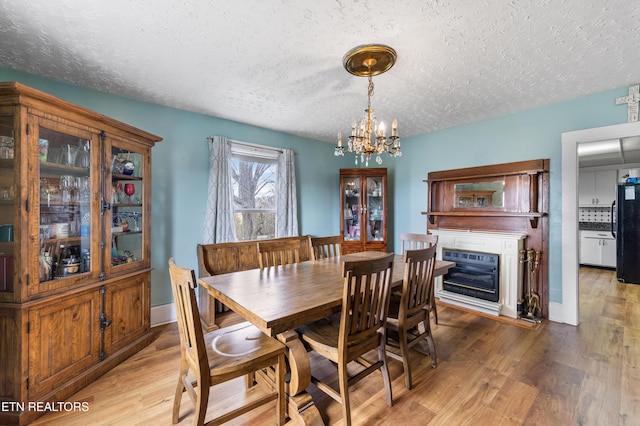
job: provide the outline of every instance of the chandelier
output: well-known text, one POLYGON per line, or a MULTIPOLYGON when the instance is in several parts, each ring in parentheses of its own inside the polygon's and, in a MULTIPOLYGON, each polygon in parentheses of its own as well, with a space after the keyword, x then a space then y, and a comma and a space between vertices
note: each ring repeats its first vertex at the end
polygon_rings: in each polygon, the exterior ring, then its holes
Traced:
POLYGON ((371 100, 374 91, 373 76, 386 72, 394 65, 397 57, 395 50, 385 45, 364 45, 353 48, 344 55, 343 65, 348 72, 357 76, 366 76, 368 80, 368 103, 363 118, 358 122, 352 119, 351 133, 347 140, 347 147, 343 146, 342 136, 339 131, 335 156, 344 156, 344 152, 355 153, 355 164, 363 163, 367 166, 372 155, 375 154, 375 160, 378 165, 382 163, 381 153, 385 152, 394 157, 398 157, 402 155, 400 147, 400 139, 397 133, 397 119, 393 120, 391 127, 391 135, 387 137, 385 133, 385 127, 383 122, 378 123, 371 105, 371 100))

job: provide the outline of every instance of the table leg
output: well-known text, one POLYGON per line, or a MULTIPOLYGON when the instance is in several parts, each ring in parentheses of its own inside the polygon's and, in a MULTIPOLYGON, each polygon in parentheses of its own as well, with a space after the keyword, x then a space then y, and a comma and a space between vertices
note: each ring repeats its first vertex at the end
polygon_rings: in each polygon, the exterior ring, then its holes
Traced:
POLYGON ((288 399, 288 413, 290 418, 296 419, 299 424, 308 425, 325 425, 316 406, 310 394, 305 391, 306 387, 311 383, 311 371, 309 358, 306 350, 303 344, 299 339, 297 332, 290 330, 277 336, 277 338, 287 346, 286 358, 287 358, 289 370, 288 374, 289 378, 286 388, 288 399))

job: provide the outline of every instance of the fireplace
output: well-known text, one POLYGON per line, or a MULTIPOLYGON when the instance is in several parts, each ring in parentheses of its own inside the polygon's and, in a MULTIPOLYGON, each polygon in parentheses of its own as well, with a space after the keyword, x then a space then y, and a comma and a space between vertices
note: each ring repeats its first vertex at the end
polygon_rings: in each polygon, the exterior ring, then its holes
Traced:
POLYGON ((443 279, 443 289, 449 291, 493 302, 499 302, 499 257, 497 254, 477 252, 453 249, 444 249, 442 252, 442 259, 455 262, 456 266, 450 269, 443 279))
POLYGON ((456 263, 456 268, 451 270, 449 274, 436 278, 435 285, 435 296, 441 301, 491 315, 517 318, 518 314, 517 305, 523 294, 522 285, 523 267, 520 261, 520 252, 524 247, 527 234, 497 232, 483 232, 448 229, 432 229, 431 233, 438 236, 437 259, 449 259, 456 263), (473 282, 471 287, 468 282, 460 283, 460 278, 473 282))

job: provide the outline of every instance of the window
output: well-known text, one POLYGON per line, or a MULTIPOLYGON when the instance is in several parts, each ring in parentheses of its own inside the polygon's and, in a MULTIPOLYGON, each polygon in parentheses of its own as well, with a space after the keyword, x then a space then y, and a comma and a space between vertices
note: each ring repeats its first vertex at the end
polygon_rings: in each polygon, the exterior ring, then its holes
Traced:
POLYGON ((232 143, 231 147, 232 157, 232 175, 234 219, 237 241, 273 238, 276 236, 277 157, 279 151, 255 147, 242 144, 232 143))
POLYGON ((268 238, 278 238, 300 235, 297 216, 297 203, 294 152, 290 149, 279 149, 230 140, 222 136, 213 136, 208 138, 210 166, 206 213, 203 240, 205 244, 268 238))

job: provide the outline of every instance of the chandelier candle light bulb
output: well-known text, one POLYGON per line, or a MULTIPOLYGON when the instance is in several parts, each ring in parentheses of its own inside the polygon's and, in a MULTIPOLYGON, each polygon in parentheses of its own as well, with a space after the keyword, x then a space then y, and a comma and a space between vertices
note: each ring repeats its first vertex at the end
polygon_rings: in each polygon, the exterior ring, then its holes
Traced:
POLYGON ((368 80, 368 103, 363 119, 359 122, 353 119, 346 149, 342 143, 341 133, 338 133, 338 143, 335 149, 335 156, 344 156, 345 151, 355 153, 355 162, 358 166, 358 157, 367 167, 371 155, 375 153, 377 165, 382 163, 381 153, 385 152, 394 157, 402 156, 397 129, 397 118, 392 121, 391 137, 387 138, 384 122, 377 123, 371 103, 374 89, 372 76, 384 73, 394 65, 397 57, 395 50, 390 47, 382 45, 363 45, 350 50, 343 58, 343 64, 346 70, 355 76, 366 76, 368 80))

